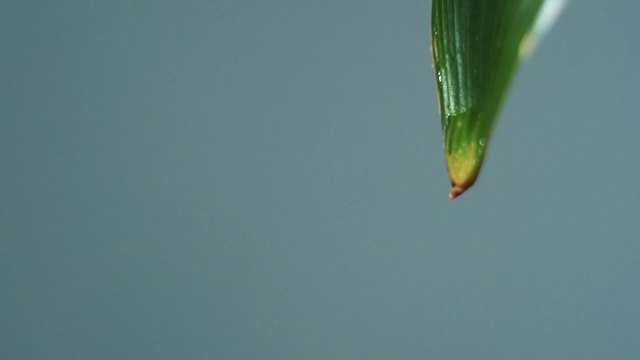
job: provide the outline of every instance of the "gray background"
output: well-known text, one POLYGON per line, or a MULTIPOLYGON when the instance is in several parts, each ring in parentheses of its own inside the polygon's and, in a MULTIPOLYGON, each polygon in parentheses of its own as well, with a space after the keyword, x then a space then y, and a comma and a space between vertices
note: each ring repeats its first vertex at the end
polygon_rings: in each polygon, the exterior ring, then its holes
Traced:
POLYGON ((430 1, 202 1, 4 1, 0 9, 0 359, 591 359, 640 357, 640 215, 639 165, 640 1, 573 1, 518 76, 498 124, 479 183, 459 199, 450 203, 429 46, 430 1))

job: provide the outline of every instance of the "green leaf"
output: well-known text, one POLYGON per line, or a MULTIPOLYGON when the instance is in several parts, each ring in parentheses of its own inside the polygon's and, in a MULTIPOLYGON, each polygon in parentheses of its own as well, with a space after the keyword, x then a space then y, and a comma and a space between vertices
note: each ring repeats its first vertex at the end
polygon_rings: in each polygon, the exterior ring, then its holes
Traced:
POLYGON ((446 164, 452 188, 449 198, 454 199, 475 183, 483 163, 492 131, 511 81, 519 63, 532 51, 540 37, 546 32, 564 5, 565 0, 432 0, 432 50, 439 100, 446 164))

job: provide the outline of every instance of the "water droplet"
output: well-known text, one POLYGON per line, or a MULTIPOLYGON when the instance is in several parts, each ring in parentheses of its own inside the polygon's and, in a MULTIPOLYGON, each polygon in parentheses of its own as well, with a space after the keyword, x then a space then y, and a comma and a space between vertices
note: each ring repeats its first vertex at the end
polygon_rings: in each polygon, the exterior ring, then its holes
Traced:
POLYGON ((486 144, 486 138, 481 138, 479 141, 479 145, 484 147, 486 144))

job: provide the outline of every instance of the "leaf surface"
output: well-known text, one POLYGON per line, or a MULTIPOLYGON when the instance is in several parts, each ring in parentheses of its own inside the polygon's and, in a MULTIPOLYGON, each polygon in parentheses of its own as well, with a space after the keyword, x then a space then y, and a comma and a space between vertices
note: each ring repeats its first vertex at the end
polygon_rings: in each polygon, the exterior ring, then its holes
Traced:
POLYGON ((439 99, 446 165, 452 186, 450 198, 455 198, 475 183, 483 163, 493 128, 513 77, 519 63, 532 52, 538 40, 548 29, 564 4, 564 0, 432 0, 432 52, 439 99))

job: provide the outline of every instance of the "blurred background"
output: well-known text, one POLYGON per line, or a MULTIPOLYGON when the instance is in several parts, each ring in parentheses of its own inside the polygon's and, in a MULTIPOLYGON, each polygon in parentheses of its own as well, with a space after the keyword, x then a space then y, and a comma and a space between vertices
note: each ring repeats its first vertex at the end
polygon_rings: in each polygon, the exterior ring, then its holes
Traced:
POLYGON ((640 352, 640 191, 634 181, 639 178, 640 49, 638 45, 640 1, 573 1, 518 75, 492 139, 481 177, 474 187, 454 202, 449 201, 435 85, 429 50, 430 1, 292 1, 80 1, 44 2, 9 0, 0 5, 0 359, 617 359, 637 357, 640 352))

